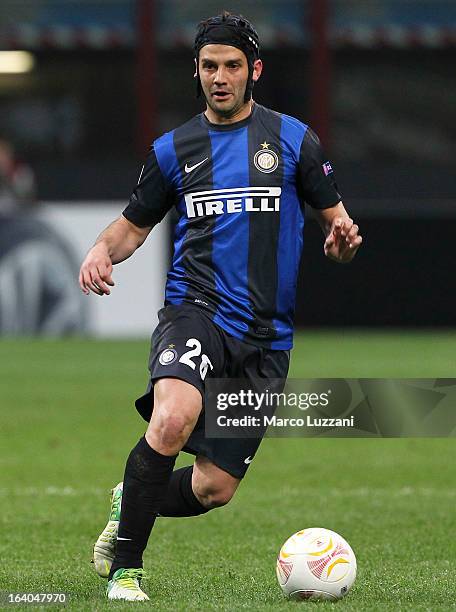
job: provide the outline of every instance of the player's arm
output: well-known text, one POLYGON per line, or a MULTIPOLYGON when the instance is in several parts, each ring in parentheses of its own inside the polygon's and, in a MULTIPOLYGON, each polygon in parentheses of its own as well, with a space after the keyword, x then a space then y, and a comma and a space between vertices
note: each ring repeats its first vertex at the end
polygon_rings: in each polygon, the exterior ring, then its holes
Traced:
POLYGON ((324 249, 325 255, 331 259, 340 263, 349 263, 354 257, 362 242, 362 238, 359 232, 359 227, 353 221, 348 214, 342 202, 332 207, 324 209, 314 209, 314 213, 326 238, 324 244, 324 249))
POLYGON ((352 260, 362 242, 358 227, 349 216, 343 204, 334 176, 333 170, 324 153, 318 138, 312 130, 308 128, 301 144, 298 168, 298 186, 302 200, 311 206, 325 236, 324 251, 326 256, 340 263, 347 263, 352 260))
POLYGON ((79 283, 83 292, 87 295, 91 291, 99 295, 110 294, 109 286, 115 286, 112 277, 112 270, 114 265, 123 261, 132 255, 138 247, 142 245, 153 227, 137 227, 122 215, 107 227, 96 240, 95 244, 90 250, 81 266, 79 277, 79 283))
POLYGON ((114 265, 123 261, 132 255, 143 243, 153 227, 161 221, 173 203, 173 196, 172 189, 163 175, 158 162, 154 143, 149 152, 138 182, 122 215, 102 232, 94 245, 87 255, 81 267, 79 278, 79 283, 83 292, 87 295, 91 291, 99 295, 110 294, 109 286, 113 286, 112 275, 112 269, 114 265))

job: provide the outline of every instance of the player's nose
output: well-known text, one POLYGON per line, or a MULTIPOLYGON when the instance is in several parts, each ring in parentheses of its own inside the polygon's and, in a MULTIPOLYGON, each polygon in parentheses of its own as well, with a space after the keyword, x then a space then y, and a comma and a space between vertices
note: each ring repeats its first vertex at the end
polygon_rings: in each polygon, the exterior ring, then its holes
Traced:
POLYGON ((217 85, 221 85, 226 84, 226 79, 225 72, 223 68, 224 67, 219 67, 214 77, 214 83, 217 85))

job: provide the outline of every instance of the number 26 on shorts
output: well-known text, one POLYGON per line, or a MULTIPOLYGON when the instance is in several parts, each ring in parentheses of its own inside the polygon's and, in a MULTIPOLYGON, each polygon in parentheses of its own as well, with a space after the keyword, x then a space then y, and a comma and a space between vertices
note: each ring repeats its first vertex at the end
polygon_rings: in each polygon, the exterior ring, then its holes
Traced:
POLYGON ((186 343, 187 348, 188 346, 192 350, 187 351, 179 358, 179 362, 184 364, 195 370, 197 366, 193 359, 194 358, 201 357, 201 360, 199 368, 199 372, 202 380, 204 380, 206 376, 207 372, 209 368, 213 371, 213 366, 210 360, 206 354, 201 354, 201 343, 195 338, 189 338, 186 343))

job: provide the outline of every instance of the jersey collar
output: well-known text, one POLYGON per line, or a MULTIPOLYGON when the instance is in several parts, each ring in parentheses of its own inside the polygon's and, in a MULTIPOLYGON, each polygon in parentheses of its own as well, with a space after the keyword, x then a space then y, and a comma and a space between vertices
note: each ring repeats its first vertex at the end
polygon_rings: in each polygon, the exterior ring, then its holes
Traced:
POLYGON ((252 109, 251 115, 240 121, 228 124, 215 124, 210 122, 205 115, 204 112, 200 114, 200 118, 203 126, 213 131, 229 131, 236 130, 240 129, 249 124, 256 114, 258 105, 254 102, 252 109))

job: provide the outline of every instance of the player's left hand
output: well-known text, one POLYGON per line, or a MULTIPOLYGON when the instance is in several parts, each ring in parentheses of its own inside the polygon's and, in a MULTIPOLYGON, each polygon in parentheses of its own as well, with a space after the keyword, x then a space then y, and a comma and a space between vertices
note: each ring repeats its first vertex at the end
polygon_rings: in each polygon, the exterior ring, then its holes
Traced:
POLYGON ((330 231, 326 238, 324 245, 324 251, 326 256, 340 263, 349 263, 353 258, 362 242, 362 238, 359 234, 359 228, 350 217, 335 217, 332 223, 330 231))

